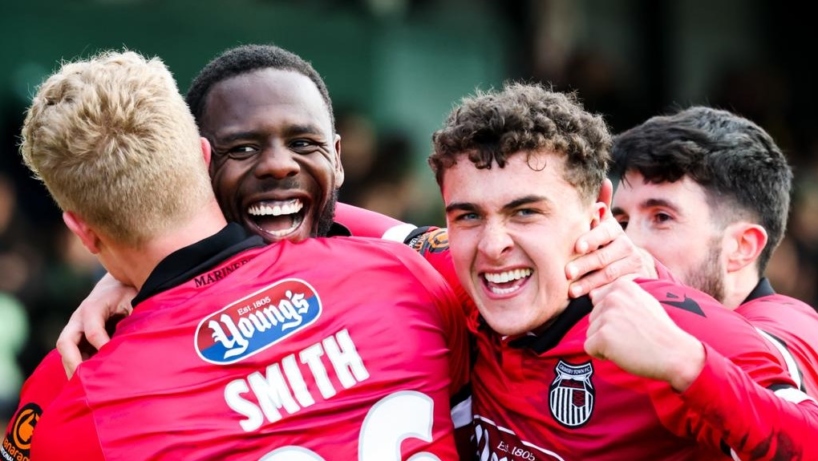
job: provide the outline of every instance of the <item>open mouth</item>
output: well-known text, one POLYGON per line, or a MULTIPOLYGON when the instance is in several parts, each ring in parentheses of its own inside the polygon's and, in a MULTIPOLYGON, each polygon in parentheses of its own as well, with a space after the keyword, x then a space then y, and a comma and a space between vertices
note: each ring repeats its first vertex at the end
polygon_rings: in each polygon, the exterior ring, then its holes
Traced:
POLYGON ((487 272, 482 274, 484 286, 491 292, 498 295, 502 295, 509 294, 519 289, 530 277, 533 272, 530 268, 525 268, 499 272, 487 272))
POLYGON ((276 238, 283 238, 295 232, 304 220, 304 203, 299 199, 293 199, 284 201, 267 201, 254 203, 248 207, 247 214, 254 224, 262 231, 276 238))

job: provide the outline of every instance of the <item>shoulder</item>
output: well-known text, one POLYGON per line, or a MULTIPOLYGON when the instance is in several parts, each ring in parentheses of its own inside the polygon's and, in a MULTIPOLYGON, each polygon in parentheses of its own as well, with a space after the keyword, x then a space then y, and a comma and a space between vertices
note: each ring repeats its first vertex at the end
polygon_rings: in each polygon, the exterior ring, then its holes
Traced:
POLYGON ((50 352, 40 363, 30 377, 27 379, 22 388, 20 398, 21 404, 28 402, 33 402, 44 408, 58 395, 69 381, 64 370, 59 352, 55 349, 50 352))
MULTIPOLYGON (((31 442, 31 438, 43 413, 54 401, 66 386, 68 379, 62 366, 60 354, 54 349, 43 359, 34 372, 23 385, 20 395, 20 404, 10 420, 0 452, 4 450, 14 456, 18 453, 27 457, 29 453, 31 442)), ((28 459, 26 458, 13 458, 17 459, 28 459)))
POLYGON ((739 346, 745 343, 756 344, 762 341, 754 328, 746 319, 722 305, 712 297, 696 289, 665 280, 640 280, 640 286, 654 296, 663 306, 668 314, 679 327, 717 348, 721 349, 720 345, 732 344, 739 346))
POLYGON ((328 252, 335 252, 340 250, 349 255, 354 254, 362 255, 368 258, 372 258, 382 260, 391 260, 403 263, 415 264, 419 261, 423 263, 423 259, 418 253, 408 246, 402 243, 396 241, 367 237, 342 237, 339 238, 312 239, 320 242, 328 252))
POLYGON ((785 295, 777 294, 773 294, 764 296, 747 301, 737 308, 737 311, 743 315, 746 313, 770 313, 771 315, 784 314, 788 312, 798 312, 818 319, 818 314, 814 308, 800 300, 785 295))

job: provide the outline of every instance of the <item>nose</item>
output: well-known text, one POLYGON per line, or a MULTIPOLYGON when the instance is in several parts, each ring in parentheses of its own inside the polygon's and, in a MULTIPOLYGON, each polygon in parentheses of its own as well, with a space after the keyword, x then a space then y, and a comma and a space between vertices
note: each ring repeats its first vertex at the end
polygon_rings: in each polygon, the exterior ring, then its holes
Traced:
POLYGON ((479 251, 491 260, 495 260, 499 259, 505 254, 510 251, 514 244, 514 241, 503 224, 495 222, 489 222, 484 228, 477 246, 479 251))
POLYGON ((254 172, 257 177, 266 177, 270 176, 277 179, 281 179, 296 175, 300 170, 300 163, 295 159, 296 154, 280 143, 275 142, 270 145, 265 147, 259 156, 259 160, 255 166, 254 172))

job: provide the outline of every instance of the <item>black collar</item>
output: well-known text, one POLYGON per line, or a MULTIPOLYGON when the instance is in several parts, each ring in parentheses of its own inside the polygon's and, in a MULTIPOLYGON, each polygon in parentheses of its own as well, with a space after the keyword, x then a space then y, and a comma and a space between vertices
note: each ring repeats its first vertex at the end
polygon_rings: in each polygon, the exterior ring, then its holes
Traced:
POLYGON ((228 258, 247 249, 265 246, 262 238, 258 236, 251 236, 238 224, 230 223, 217 233, 192 245, 177 250, 162 260, 151 273, 142 288, 132 302, 134 307, 148 298, 182 283, 196 276, 209 270, 228 258))
MULTIPOLYGON (((262 237, 249 235, 241 226, 235 223, 230 223, 216 234, 187 247, 180 249, 163 259, 151 273, 142 288, 132 302, 134 307, 148 298, 182 283, 196 276, 209 270, 228 258, 247 249, 265 246, 262 237)), ((343 225, 333 222, 328 232, 328 237, 345 236, 351 236, 351 232, 343 225)))
POLYGON ((347 237, 352 236, 351 232, 348 228, 337 222, 333 222, 327 234, 327 237, 336 237, 340 236, 347 237))
POLYGON ((544 353, 556 346, 573 326, 592 311, 593 307, 591 300, 587 295, 579 298, 572 300, 564 311, 540 334, 532 334, 510 341, 509 346, 516 348, 528 348, 539 355, 544 353))
POLYGON ((767 278, 763 276, 759 281, 755 288, 753 290, 741 304, 744 304, 751 301, 762 297, 776 294, 767 278))

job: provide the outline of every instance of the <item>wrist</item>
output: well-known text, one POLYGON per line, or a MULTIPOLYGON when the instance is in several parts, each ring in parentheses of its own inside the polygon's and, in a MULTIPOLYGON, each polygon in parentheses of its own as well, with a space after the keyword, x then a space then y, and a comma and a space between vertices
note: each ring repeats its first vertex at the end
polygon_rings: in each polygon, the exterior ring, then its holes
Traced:
POLYGON ((687 338, 680 345, 676 350, 675 359, 672 365, 670 377, 668 382, 675 391, 681 393, 686 391, 693 383, 697 379, 704 367, 706 358, 706 354, 704 346, 699 340, 692 336, 686 334, 687 338))

